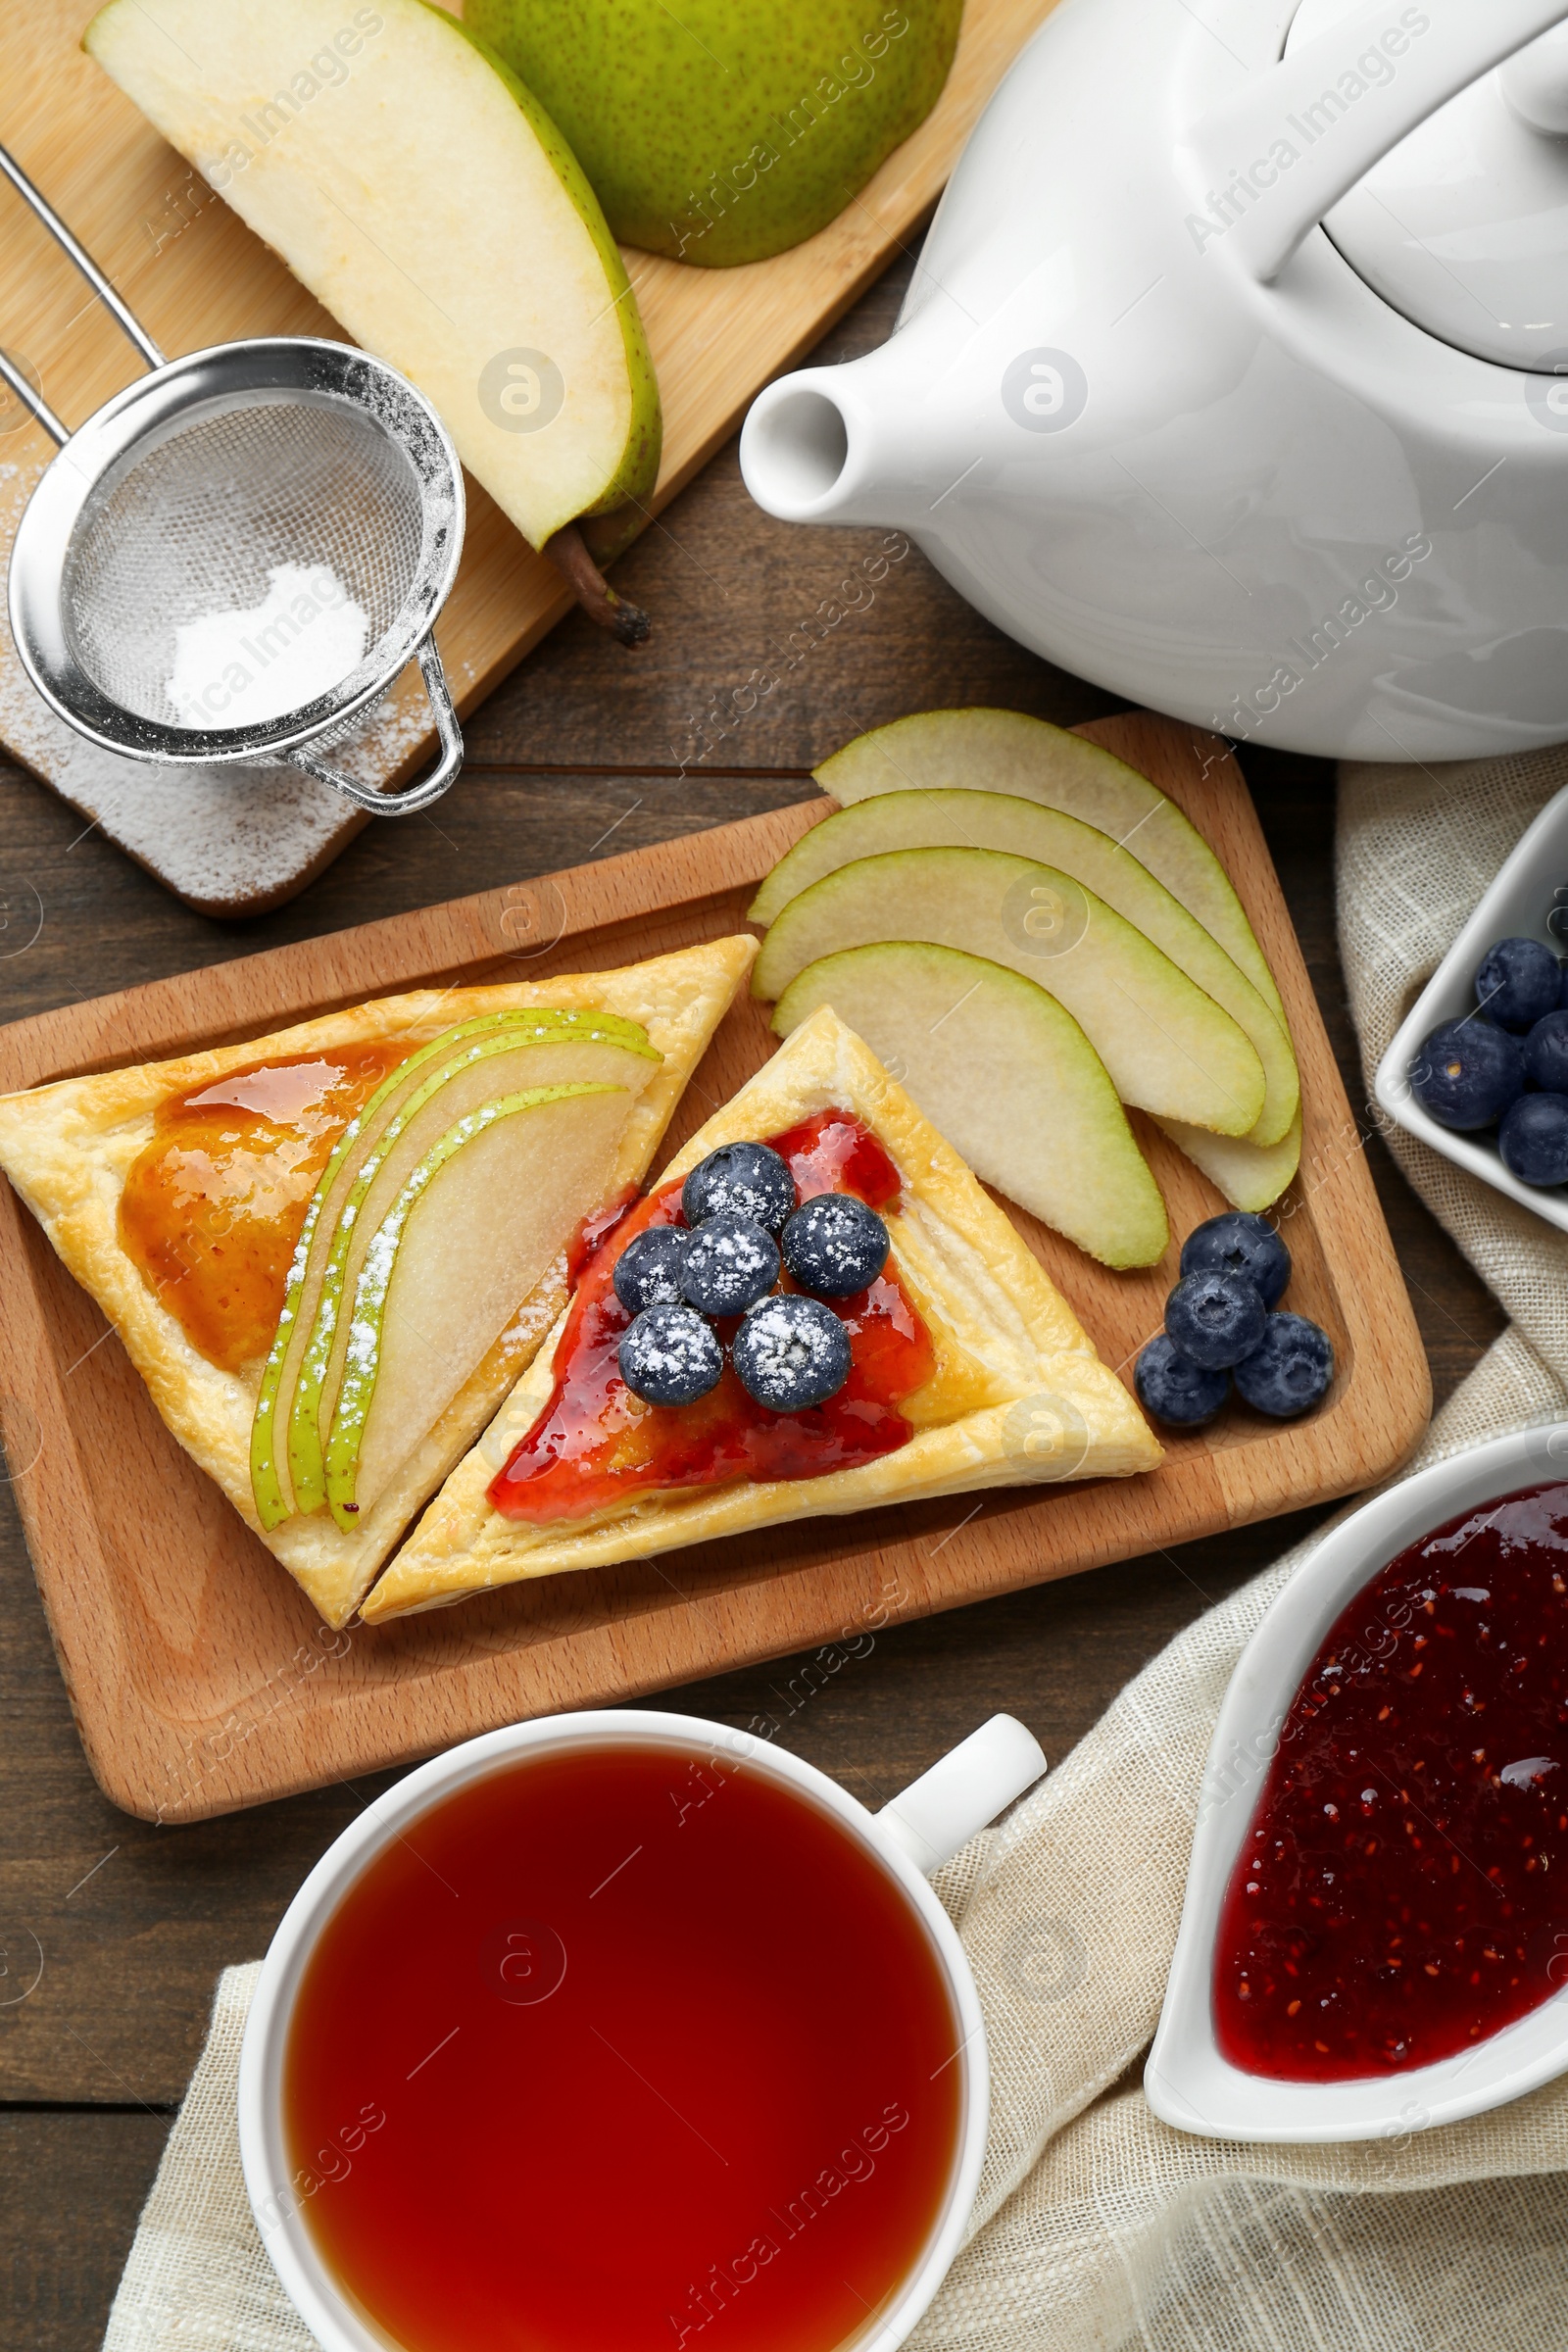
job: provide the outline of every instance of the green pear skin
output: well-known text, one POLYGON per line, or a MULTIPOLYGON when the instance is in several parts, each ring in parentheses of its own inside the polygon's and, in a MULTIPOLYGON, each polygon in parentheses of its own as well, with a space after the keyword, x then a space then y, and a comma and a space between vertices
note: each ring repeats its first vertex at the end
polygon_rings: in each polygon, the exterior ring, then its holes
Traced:
POLYGON ((531 88, 569 142, 618 240, 690 263, 718 268, 759 261, 800 243, 836 219, 888 156, 929 114, 948 79, 963 0, 679 0, 672 10, 662 0, 468 0, 465 20, 531 88))
POLYGON ((1104 1264, 1120 1269, 1154 1265, 1170 1242, 1165 1207, 1106 1070, 1076 1021, 1044 987, 1006 967, 945 947, 903 941, 852 948, 816 961, 797 975, 776 1004, 771 1026, 785 1037, 825 1004, 861 1037, 976 1175, 1104 1264))
POLYGON ((1299 1108, 1287 1135, 1272 1147, 1259 1147, 1247 1138, 1224 1137, 1188 1124, 1161 1117, 1155 1121, 1170 1142, 1205 1175, 1231 1206, 1257 1214, 1267 1210, 1285 1193, 1298 1171, 1302 1152, 1303 1122, 1299 1108))
POLYGON ((857 737, 812 771, 820 788, 848 807, 874 795, 927 788, 978 790, 1029 799, 1070 814, 1109 835, 1132 853, 1219 943, 1278 1018, 1284 1018, 1279 992, 1229 877, 1207 843, 1171 800, 1146 777, 1098 745, 1024 713, 982 706, 916 712, 857 737))
POLYGON ((536 550, 574 520, 646 499, 658 478, 662 415, 653 363, 623 262, 585 176, 534 93, 464 24, 425 0, 382 0, 352 13, 337 0, 110 0, 87 24, 82 47, 356 340, 409 376, 437 408, 466 466, 536 550), (537 426, 519 425, 513 400, 529 392, 557 403, 537 426), (556 393, 542 393, 541 356, 555 373, 556 393))
POLYGON ((765 928, 791 899, 825 874, 858 858, 913 847, 952 846, 991 849, 1021 856, 1070 874, 1161 949, 1171 961, 1235 1019, 1256 1051, 1266 1078, 1265 1107, 1250 1141, 1266 1149, 1287 1135, 1298 1107, 1299 1086, 1294 1054, 1283 1025, 1210 933, 1119 842, 1073 816, 1023 798, 986 792, 928 788, 874 795, 813 826, 774 868, 752 903, 748 919, 765 928))
POLYGON ((270 1532, 294 1512, 279 1476, 276 1446, 284 1432, 275 1427, 280 1401, 286 1430, 299 1355, 309 1341, 319 1298, 319 1276, 325 1266, 338 1210, 352 1190, 356 1166, 369 1156, 403 1100, 414 1092, 431 1062, 473 1040, 493 1036, 534 1034, 554 1043, 603 1036, 633 1051, 652 1049, 641 1026, 600 1013, 543 1007, 517 1007, 479 1015, 440 1032, 393 1069, 344 1129, 317 1184, 295 1250, 276 1334, 263 1372, 251 1438, 252 1492, 262 1528, 270 1532))

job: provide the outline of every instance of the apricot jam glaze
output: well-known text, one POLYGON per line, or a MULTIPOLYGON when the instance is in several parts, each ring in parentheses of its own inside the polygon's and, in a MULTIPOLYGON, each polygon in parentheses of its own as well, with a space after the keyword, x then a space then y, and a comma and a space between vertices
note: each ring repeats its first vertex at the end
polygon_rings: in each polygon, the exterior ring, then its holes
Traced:
MULTIPOLYGON (((679 1182, 666 1185, 632 1208, 585 1266, 557 1350, 551 1397, 489 1489, 490 1501, 505 1518, 540 1523, 591 1514, 639 1492, 702 1487, 739 1480, 796 1480, 861 1465, 907 1444, 913 1426, 900 1408, 932 1381, 939 1365, 931 1334, 891 1264, 863 1293, 829 1303, 852 1337, 852 1369, 846 1387, 821 1406, 790 1415, 770 1410, 752 1399, 727 1362, 715 1390, 693 1405, 676 1407, 650 1404, 630 1394, 618 1375, 617 1348, 632 1317, 615 1297, 612 1278, 620 1251, 643 1230, 682 1222, 679 1182)), ((830 1190, 854 1194, 882 1213, 896 1205, 901 1182, 892 1161, 861 1121, 831 1109, 766 1142, 788 1162, 802 1200, 830 1190)), ((727 1344, 739 1317, 719 1319, 716 1329, 727 1344)))
POLYGON ((1451 2056, 1533 2011, 1568 1983, 1568 1485, 1547 1485, 1476 1507, 1403 1551, 1349 1604, 1331 1630, 1292 1706, 1222 1911, 1212 1995, 1217 2040, 1231 2062, 1261 2077, 1322 2082, 1380 2076, 1451 2056))
POLYGON ((129 1171, 120 1206, 121 1243, 194 1348, 214 1364, 231 1371, 269 1352, 283 1302, 288 1268, 316 1184, 339 1135, 372 1093, 412 1050, 403 1040, 346 1048, 293 1062, 260 1062, 165 1102, 157 1111, 154 1135, 129 1171))

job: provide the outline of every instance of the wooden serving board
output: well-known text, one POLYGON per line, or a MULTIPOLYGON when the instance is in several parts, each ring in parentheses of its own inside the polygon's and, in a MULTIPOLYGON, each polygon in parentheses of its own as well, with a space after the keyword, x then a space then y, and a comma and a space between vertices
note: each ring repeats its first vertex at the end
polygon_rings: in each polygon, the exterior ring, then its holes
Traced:
MULTIPOLYGON (((157 133, 78 45, 98 0, 0 0, 0 137, 96 259, 169 356, 246 335, 343 333, 273 255, 157 133)), ((885 267, 943 186, 980 110, 1054 0, 967 0, 955 66, 936 109, 831 225, 802 246, 760 264, 716 270, 626 250, 662 388, 665 429, 661 478, 651 506, 603 519, 617 549, 653 518, 731 434, 757 389, 805 354, 885 267)), ((0 743, 198 911, 229 917, 262 912, 295 895, 369 820, 311 778, 259 770, 156 771, 94 749, 52 716, 24 678, 0 612, 0 743)), ((75 425, 138 372, 138 357, 22 201, 0 184, 0 342, 33 371, 56 414, 75 425)), ((571 606, 559 577, 470 480, 466 554, 437 639, 461 710, 469 711, 571 606)), ((421 689, 410 676, 359 744, 354 764, 371 784, 401 784, 428 758, 431 740, 421 689)), ((53 446, 0 384, 0 564, 53 446)))
MULTIPOLYGON (((613 1701, 1145 1552, 1367 1487, 1407 1458, 1431 1409, 1427 1362, 1313 993, 1245 783, 1222 741, 1136 712, 1080 729, 1150 775, 1181 804, 1226 862, 1279 982, 1300 1061, 1305 1126, 1303 1170, 1281 1211, 1296 1265, 1288 1301, 1331 1332, 1340 1371, 1326 1407, 1298 1425, 1269 1423, 1234 1403, 1208 1432, 1167 1439, 1168 1460, 1148 1478, 968 1496, 780 1529, 613 1568, 554 1578, 382 1628, 326 1634, 297 1588, 168 1433, 98 1307, 75 1285, 9 1188, 0 1189, 0 1430, 55 1644, 92 1768, 115 1802, 149 1819, 192 1820, 410 1759, 512 1719, 613 1701)), ((69 1007, 0 1030, 0 1091, 259 1036, 320 1010, 419 985, 608 967, 741 929, 753 888, 788 847, 836 804, 824 799, 612 859, 69 1007)), ((1103 1358, 1122 1374, 1160 1321, 1182 1236, 1224 1203, 1151 1124, 1138 1125, 1170 1207, 1173 1243, 1165 1264, 1142 1274, 1111 1274, 1020 1213, 1014 1221, 1082 1318, 1103 1358)), ((762 1008, 744 1001, 722 1024, 676 1118, 666 1156, 775 1050, 762 1008)))

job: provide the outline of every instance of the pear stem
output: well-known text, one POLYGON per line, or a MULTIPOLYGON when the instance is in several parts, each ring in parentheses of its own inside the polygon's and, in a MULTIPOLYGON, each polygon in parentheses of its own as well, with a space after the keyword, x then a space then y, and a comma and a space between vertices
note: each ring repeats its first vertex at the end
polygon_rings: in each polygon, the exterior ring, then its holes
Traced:
POLYGON ((645 641, 652 631, 649 617, 641 608, 619 597, 608 584, 592 556, 575 521, 561 528, 546 544, 543 552, 569 582, 583 611, 598 624, 610 630, 622 645, 630 647, 645 641))

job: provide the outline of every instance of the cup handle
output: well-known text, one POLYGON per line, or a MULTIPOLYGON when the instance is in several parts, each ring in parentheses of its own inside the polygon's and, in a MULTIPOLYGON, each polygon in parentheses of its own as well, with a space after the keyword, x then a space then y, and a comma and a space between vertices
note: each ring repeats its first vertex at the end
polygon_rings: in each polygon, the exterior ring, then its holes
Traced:
POLYGON ((1047 1758, 1031 1733, 1013 1717, 998 1713, 885 1806, 875 1816, 887 1836, 928 1876, 1047 1772, 1047 1758))

